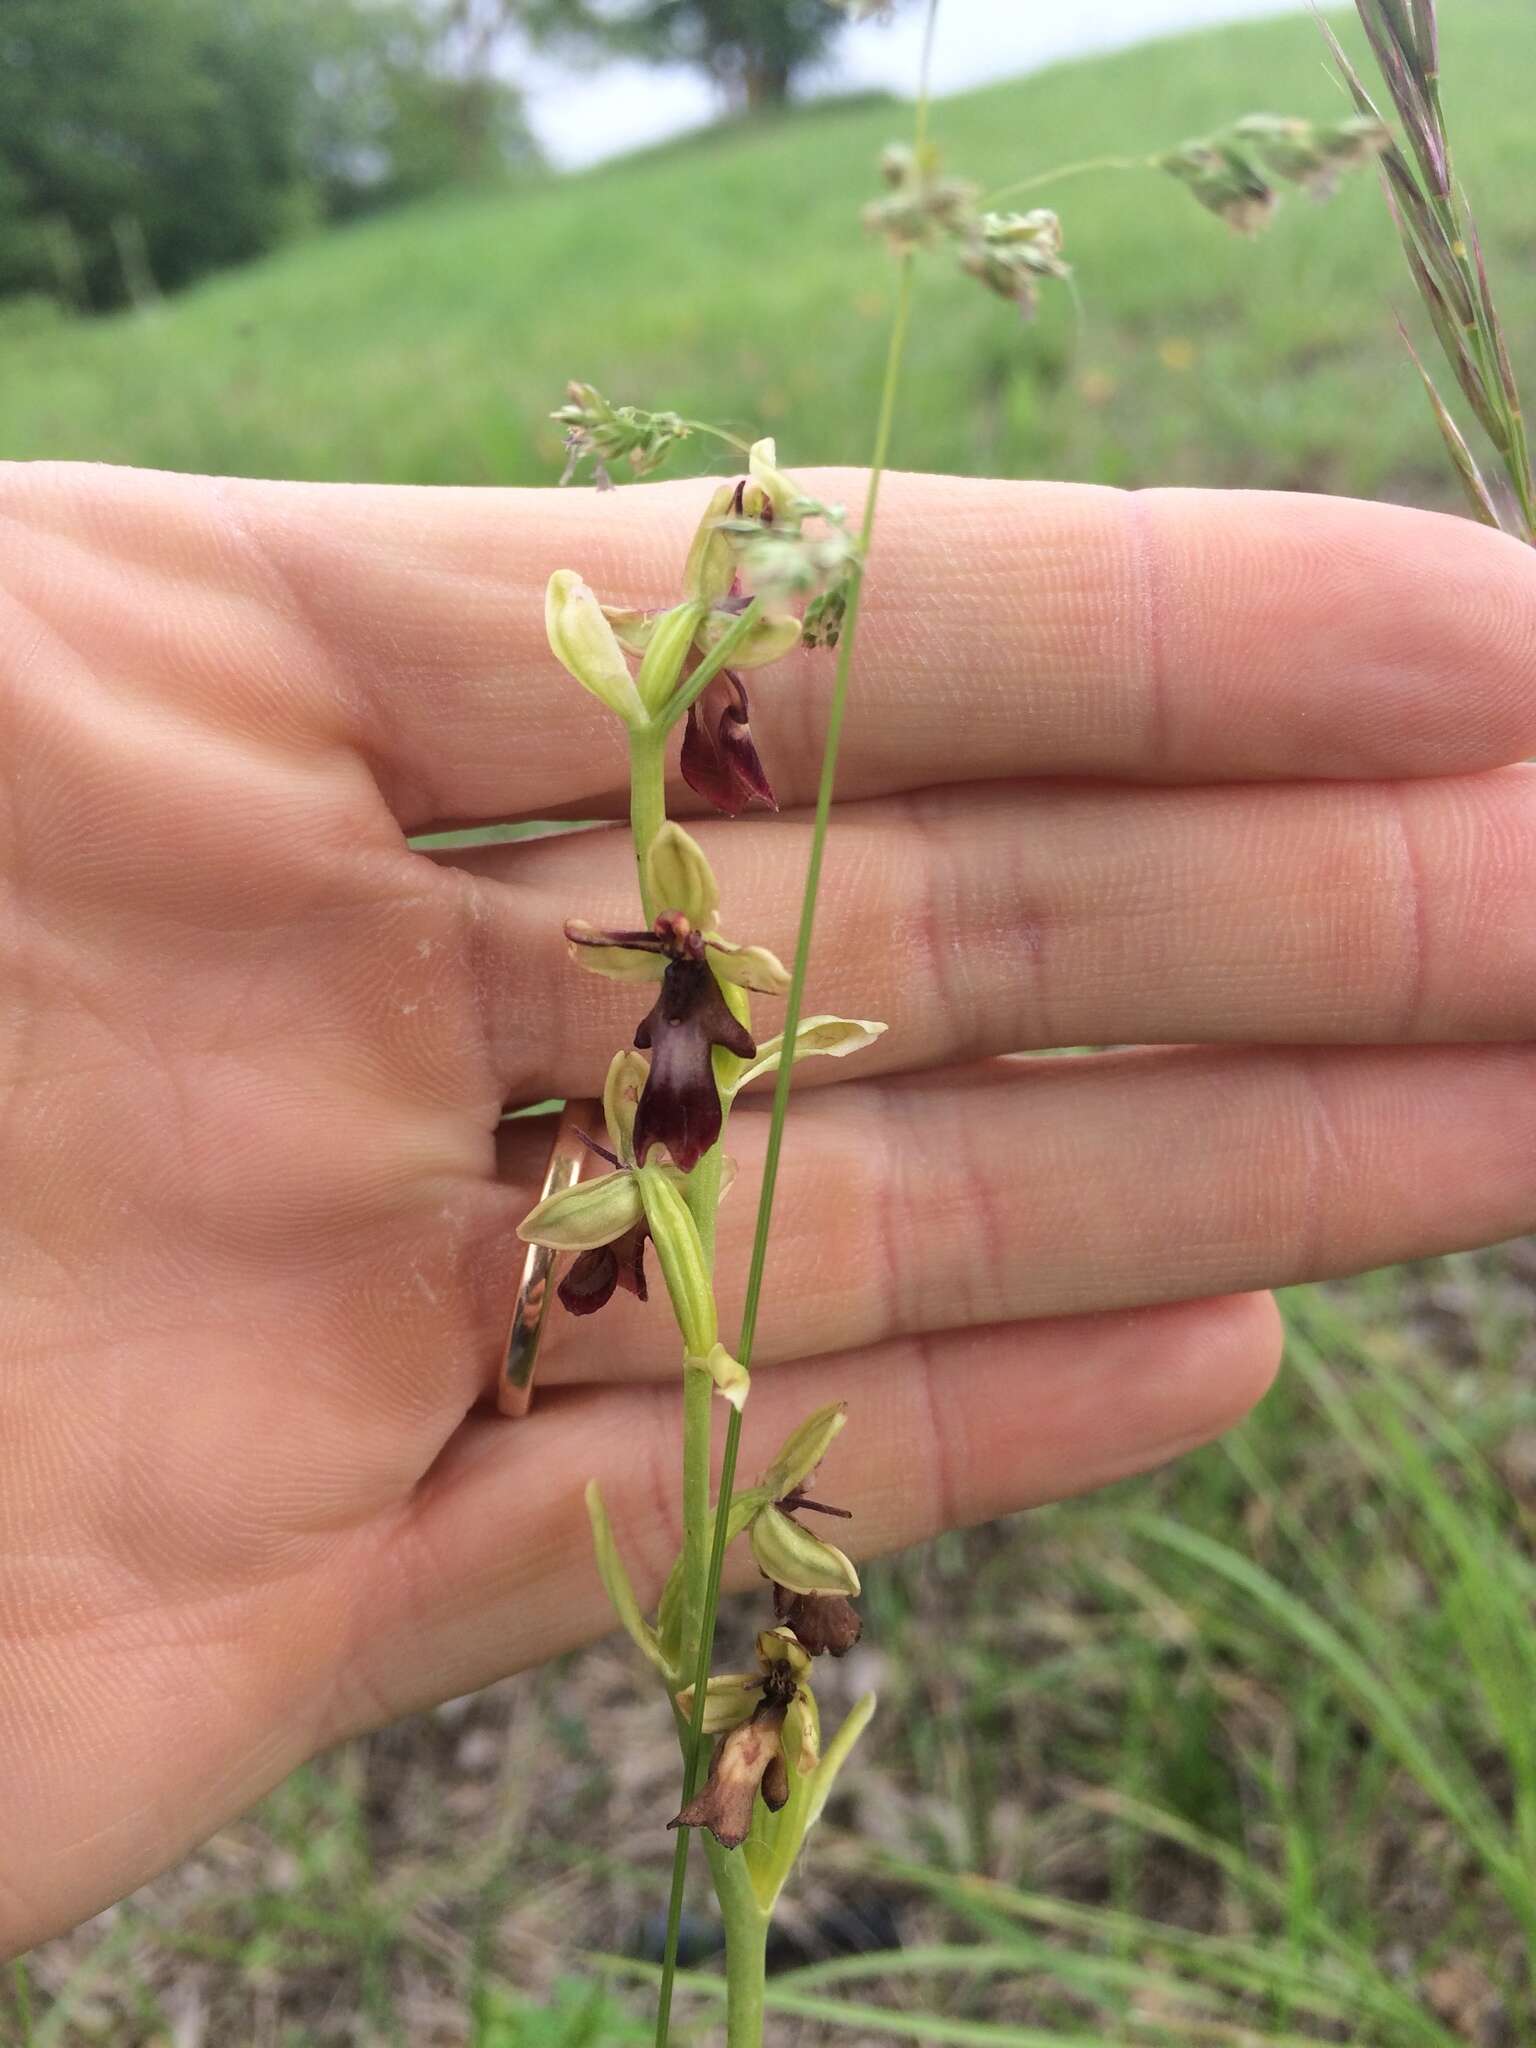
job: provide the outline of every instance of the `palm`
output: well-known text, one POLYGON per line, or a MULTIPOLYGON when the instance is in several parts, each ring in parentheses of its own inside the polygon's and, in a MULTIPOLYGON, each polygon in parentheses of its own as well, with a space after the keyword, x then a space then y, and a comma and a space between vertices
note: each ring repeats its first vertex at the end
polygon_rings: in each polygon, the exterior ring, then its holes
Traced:
MULTIPOLYGON (((141 698, 96 711, 85 676, 24 668, 12 699, 23 743, 63 700, 69 729, 38 733, 12 823, 25 845, 9 952, 11 1197, 12 1378, 7 1433, 33 1445, 20 1492, 7 1488, 8 1614, 22 1647, 5 1680, 11 1711, 40 1716, 52 1733, 32 1796, 63 1805, 82 1836, 116 1808, 138 1810, 189 1771, 202 1783, 189 1839, 333 1731, 335 1673, 372 1620, 367 1594, 385 1530, 474 1400, 485 1354, 478 1318, 505 1270, 515 1201, 491 1180, 498 1095, 476 1002, 466 888, 409 851, 355 756, 225 726, 190 635, 174 634, 141 698), (121 1747, 94 1768, 104 1721, 121 1747), (45 1783, 67 1757, 65 1785, 45 1783)), ((117 609, 86 571, 70 594, 82 617, 117 609)), ((153 1829, 143 1841, 144 1872, 182 1844, 153 1829)), ((300 668, 285 677, 295 694, 314 683, 300 668)))
MULTIPOLYGON (((609 808, 623 768, 597 709, 567 690, 537 643, 543 578, 571 562, 634 602, 665 595, 699 492, 659 488, 598 509, 582 498, 293 490, 48 471, 12 473, 4 622, 8 1327, 0 1436, 0 1717, 23 1888, 0 1898, 0 1931, 17 1944, 80 1916, 167 1863, 327 1740, 573 1644, 604 1627, 578 1485, 600 1475, 639 1578, 654 1588, 671 1555, 676 1363, 664 1325, 630 1300, 552 1331, 534 1413, 515 1425, 470 1413, 492 1381, 548 1130, 496 1126, 504 1103, 587 1091, 636 1021, 632 996, 565 971, 559 917, 625 918, 633 879, 620 833, 430 860, 404 840, 430 823, 609 808)), ((1251 520, 1253 565, 1223 614, 1164 597, 1162 680, 1136 673, 1102 497, 896 481, 888 546, 911 615, 869 643, 811 1000, 892 1023, 862 1078, 818 1090, 795 1115, 748 1436, 749 1465, 809 1405, 840 1394, 852 1408, 833 1480, 868 1551, 1131 1471, 1213 1433, 1261 1391, 1277 1349, 1264 1284, 1512 1233, 1532 1220, 1524 1127, 1530 978, 1520 963, 1533 819, 1522 692, 1532 598, 1526 557, 1468 529, 1407 515, 1242 499, 1201 514, 1222 535, 1251 520), (1291 600, 1296 653, 1273 659, 1256 576, 1278 540, 1349 588, 1291 600), (1153 1047, 1101 1060, 1018 1064, 993 1057, 1048 1042, 1153 1047), (926 549, 935 525, 985 559, 953 596, 926 549), (1008 545, 1057 568, 1021 603, 1008 545), (1428 556, 1469 598, 1438 612, 1428 556)), ((806 835, 794 817, 705 833, 737 933, 784 945, 806 835)), ((791 805, 809 790, 821 683, 810 667, 759 699, 763 748, 791 805)), ((752 1207, 740 1197, 721 1219, 727 1328, 752 1207)), ((751 1188, 763 1118, 746 1109, 731 1136, 751 1188)), ((1189 498, 1164 505, 1164 547, 1193 549, 1189 498)))

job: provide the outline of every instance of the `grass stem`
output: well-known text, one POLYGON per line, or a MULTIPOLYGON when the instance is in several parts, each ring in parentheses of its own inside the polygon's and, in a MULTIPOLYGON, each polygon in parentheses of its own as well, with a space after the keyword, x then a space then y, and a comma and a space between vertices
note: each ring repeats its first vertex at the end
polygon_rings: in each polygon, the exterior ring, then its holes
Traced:
POLYGON ((1002 203, 1083 175, 1104 171, 1144 171, 1155 168, 1157 159, 1151 156, 1105 155, 1069 163, 1031 176, 986 194, 980 204, 986 210, 993 210, 1002 203))

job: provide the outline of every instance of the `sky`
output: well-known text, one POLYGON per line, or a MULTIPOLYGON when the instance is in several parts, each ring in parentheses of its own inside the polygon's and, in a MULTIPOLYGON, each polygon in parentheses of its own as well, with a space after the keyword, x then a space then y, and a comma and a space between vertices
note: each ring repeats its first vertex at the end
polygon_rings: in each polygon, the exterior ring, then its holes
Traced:
MULTIPOLYGON (((935 51, 934 88, 940 95, 1036 68, 1050 62, 1204 24, 1294 10, 1301 0, 942 0, 935 51)), ((567 169, 644 145, 717 117, 720 106, 705 81, 687 70, 614 63, 584 75, 546 61, 518 67, 531 123, 550 162, 567 169)), ((923 10, 908 4, 890 22, 862 22, 845 30, 837 59, 818 85, 835 92, 880 86, 910 97, 918 72, 923 10)))

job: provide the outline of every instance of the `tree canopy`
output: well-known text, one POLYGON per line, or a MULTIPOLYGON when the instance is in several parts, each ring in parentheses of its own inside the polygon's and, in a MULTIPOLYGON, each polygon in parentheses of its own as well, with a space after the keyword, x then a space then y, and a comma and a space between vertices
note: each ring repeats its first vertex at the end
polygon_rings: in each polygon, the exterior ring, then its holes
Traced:
POLYGON ((172 289, 211 267, 249 258, 316 218, 348 214, 470 176, 483 176, 532 153, 512 87, 459 64, 441 11, 400 0, 90 0, 88 7, 55 0, 6 0, 0 19, 0 293, 42 289, 83 305, 104 306, 151 289, 172 289))
POLYGON ((702 69, 735 105, 752 110, 785 101, 797 76, 827 54, 847 14, 825 0, 522 0, 520 11, 535 32, 550 39, 579 41, 595 48, 657 62, 681 62, 702 69))

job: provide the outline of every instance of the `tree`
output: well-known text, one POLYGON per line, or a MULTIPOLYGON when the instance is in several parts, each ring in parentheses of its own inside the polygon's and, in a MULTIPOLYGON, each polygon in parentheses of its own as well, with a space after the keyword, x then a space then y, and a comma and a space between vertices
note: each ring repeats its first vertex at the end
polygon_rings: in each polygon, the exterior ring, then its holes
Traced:
POLYGON ((100 305, 122 296, 125 245, 141 251, 158 283, 172 287, 210 265, 249 256, 276 239, 301 206, 306 180, 289 111, 304 82, 303 58, 285 0, 247 0, 235 7, 214 7, 197 0, 93 0, 89 9, 48 0, 7 0, 0 28, 0 289, 55 288, 100 305))
POLYGON ((513 87, 462 59, 433 0, 88 0, 0 0, 0 293, 39 289, 94 308, 182 284, 212 267, 247 260, 313 220, 409 197, 468 176, 483 177, 532 152, 513 87))
POLYGON ((330 42, 317 68, 306 148, 321 183, 326 214, 339 218, 410 199, 451 184, 480 184, 537 161, 537 151, 523 118, 520 94, 498 71, 508 24, 505 0, 353 0, 330 18, 330 42))
POLYGON ((827 53, 847 15, 826 0, 527 0, 522 12, 534 33, 656 63, 684 63, 704 70, 733 106, 752 111, 785 102, 797 76, 827 53))

